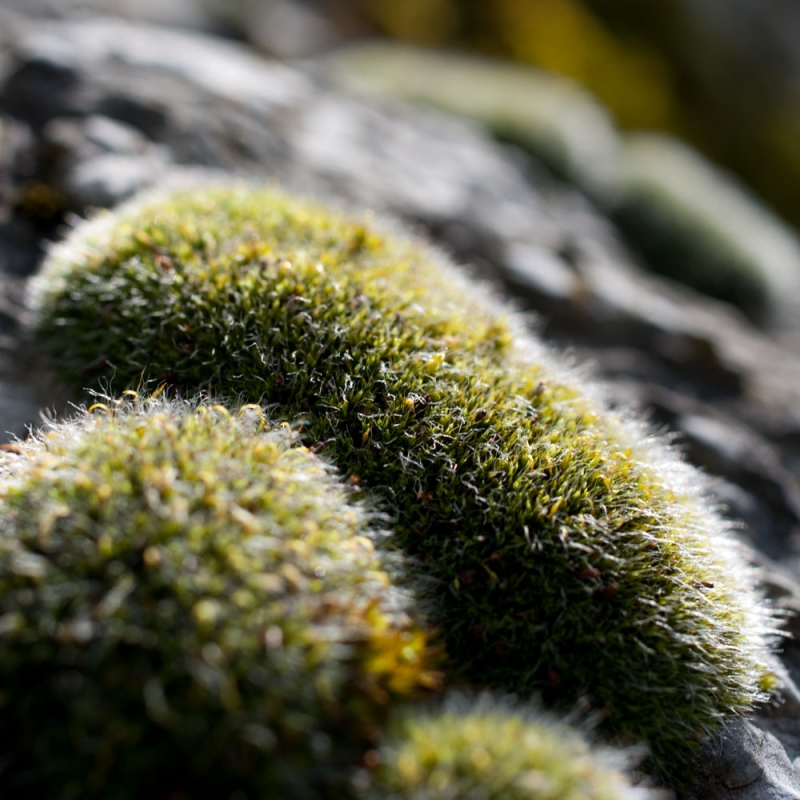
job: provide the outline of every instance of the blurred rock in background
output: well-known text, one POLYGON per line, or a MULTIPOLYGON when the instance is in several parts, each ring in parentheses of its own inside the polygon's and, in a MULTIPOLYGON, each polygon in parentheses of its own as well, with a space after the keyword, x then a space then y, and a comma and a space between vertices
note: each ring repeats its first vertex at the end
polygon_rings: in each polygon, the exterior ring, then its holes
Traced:
POLYGON ((332 47, 346 37, 356 35, 364 31, 365 27, 357 11, 345 0, 329 0, 322 2, 295 0, 202 0, 202 5, 219 19, 224 21, 237 35, 257 46, 268 54, 282 58, 302 58, 332 47))
POLYGON ((791 226, 779 218, 729 174, 716 167, 691 148, 664 134, 623 134, 608 111, 574 81, 538 69, 450 52, 445 53, 382 42, 340 48, 328 57, 325 74, 343 88, 364 94, 394 96, 440 108, 481 123, 502 140, 519 145, 556 175, 574 184, 605 209, 651 270, 733 304, 787 341, 797 334, 800 288, 800 241, 791 226))
POLYGON ((205 10, 202 5, 194 0, 2 0, 1 8, 31 17, 50 18, 70 18, 106 14, 132 19, 146 20, 158 24, 182 27, 201 30, 216 30, 218 26, 215 16, 205 10))
POLYGON ((792 0, 612 0, 453 0, 354 0, 379 29, 397 38, 435 46, 454 45, 543 67, 576 79, 606 103, 624 128, 668 130, 682 136, 720 163, 732 169, 791 221, 800 224, 800 7, 792 0))
POLYGON ((605 107, 573 81, 538 69, 506 63, 498 60, 373 40, 339 49, 329 56, 330 78, 344 89, 374 95, 391 95, 432 106, 479 122, 501 139, 518 145, 529 152, 557 176, 570 181, 592 195, 602 194, 615 177, 619 146, 619 136, 612 118, 605 107))

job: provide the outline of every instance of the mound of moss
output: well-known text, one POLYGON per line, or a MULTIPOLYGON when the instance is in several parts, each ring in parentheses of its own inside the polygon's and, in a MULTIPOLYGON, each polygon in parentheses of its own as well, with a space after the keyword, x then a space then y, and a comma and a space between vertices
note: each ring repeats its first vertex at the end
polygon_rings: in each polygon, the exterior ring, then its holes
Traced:
POLYGON ((39 339, 63 379, 76 388, 104 382, 120 388, 145 380, 163 382, 183 392, 206 390, 276 406, 287 419, 301 419, 304 440, 377 498, 394 518, 394 544, 412 557, 424 582, 429 613, 442 632, 450 655, 474 684, 500 687, 523 695, 542 691, 545 701, 567 707, 579 700, 602 716, 604 733, 648 742, 654 769, 672 777, 685 773, 704 737, 714 732, 726 716, 747 711, 769 681, 763 631, 768 620, 734 544, 701 496, 702 479, 662 446, 606 410, 593 392, 556 364, 543 347, 450 266, 410 241, 274 192, 225 187, 184 191, 148 201, 88 225, 53 255, 38 284, 39 339))
POLYGON ((352 768, 369 747, 390 701, 409 697, 433 681, 425 635, 411 623, 378 563, 369 538, 371 519, 316 457, 294 444, 287 430, 268 431, 255 411, 233 419, 223 410, 193 412, 161 403, 150 409, 119 411, 111 418, 92 416, 61 427, 3 459, 0 491, 0 751, 6 759, 3 797, 48 796, 52 798, 317 797, 347 785, 352 768))
POLYGON ((442 707, 429 712, 409 711, 399 716, 375 758, 378 763, 369 798, 375 800, 461 800, 468 798, 487 800, 644 800, 655 795, 645 789, 632 787, 622 771, 630 766, 630 754, 595 749, 575 730, 530 708, 518 706, 484 695, 475 701, 463 696, 451 696, 442 707))

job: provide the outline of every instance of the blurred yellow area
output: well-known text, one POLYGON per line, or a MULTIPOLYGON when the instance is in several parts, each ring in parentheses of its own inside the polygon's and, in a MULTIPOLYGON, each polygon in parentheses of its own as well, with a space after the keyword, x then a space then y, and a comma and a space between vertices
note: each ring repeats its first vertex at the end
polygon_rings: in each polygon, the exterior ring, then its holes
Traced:
POLYGON ((477 10, 481 29, 475 30, 470 4, 456 0, 362 0, 366 12, 377 25, 394 38, 432 46, 464 42, 515 60, 536 65, 568 76, 584 84, 612 109, 623 126, 643 128, 673 128, 675 107, 669 67, 661 56, 637 39, 622 40, 609 31, 596 16, 577 0, 494 0, 477 10), (463 34, 472 28, 476 35, 463 34))
POLYGON ((673 94, 668 66, 657 54, 636 40, 623 41, 612 34, 577 0, 498 0, 492 4, 498 30, 510 55, 516 60, 532 63, 575 79, 591 90, 612 109, 623 126, 651 128, 666 128, 671 126, 674 110, 673 94))
POLYGON ((453 38, 457 33, 459 26, 459 10, 456 3, 451 0, 361 0, 365 11, 371 19, 393 37, 424 45, 439 45, 453 38))

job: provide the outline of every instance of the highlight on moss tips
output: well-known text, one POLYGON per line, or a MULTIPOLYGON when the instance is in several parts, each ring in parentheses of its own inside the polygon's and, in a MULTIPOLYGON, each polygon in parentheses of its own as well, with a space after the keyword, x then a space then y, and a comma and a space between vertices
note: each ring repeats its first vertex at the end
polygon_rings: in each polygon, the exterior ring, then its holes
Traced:
POLYGON ((503 307, 475 288, 442 256, 407 237, 270 190, 234 186, 183 190, 142 201, 80 228, 51 258, 37 284, 38 339, 62 380, 74 388, 108 383, 116 392, 145 379, 187 394, 203 391, 273 407, 284 419, 301 421, 302 440, 378 501, 393 520, 392 546, 412 558, 429 618, 441 631, 450 659, 474 685, 496 687, 525 696, 540 692, 545 703, 568 708, 579 702, 601 717, 605 735, 649 744, 652 770, 672 781, 687 773, 701 745, 729 716, 747 712, 769 686, 768 612, 752 589, 751 575, 723 523, 702 498, 703 478, 638 425, 607 410, 594 387, 578 379, 503 307))

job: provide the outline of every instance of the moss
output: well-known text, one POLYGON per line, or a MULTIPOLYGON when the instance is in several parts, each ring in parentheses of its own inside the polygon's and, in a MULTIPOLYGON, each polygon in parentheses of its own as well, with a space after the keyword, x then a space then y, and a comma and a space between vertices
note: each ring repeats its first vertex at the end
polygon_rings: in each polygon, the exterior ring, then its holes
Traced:
POLYGON ((653 270, 739 307, 754 319, 763 319, 796 291, 800 273, 800 244, 794 234, 732 179, 716 169, 691 149, 668 137, 644 134, 629 137, 624 147, 617 200, 612 214, 628 239, 642 254, 653 270))
POLYGON ((53 256, 38 286, 39 339, 64 378, 76 388, 103 381, 122 388, 145 377, 193 392, 202 389, 276 405, 288 419, 302 418, 304 439, 377 497, 394 519, 393 543, 412 556, 425 583, 428 609, 443 632, 449 653, 474 683, 527 694, 541 690, 546 701, 567 707, 580 699, 604 717, 604 733, 648 741, 655 769, 674 778, 687 770, 701 742, 727 715, 745 712, 757 698, 767 659, 762 632, 767 616, 751 588, 749 575, 723 525, 701 498, 702 478, 636 427, 608 412, 592 390, 556 364, 543 347, 446 263, 412 243, 280 194, 239 188, 214 188, 152 200, 90 225, 53 256))
POLYGON ((312 797, 348 782, 351 767, 369 745, 390 701, 412 696, 433 682, 425 636, 414 627, 377 561, 368 534, 375 531, 372 518, 350 498, 325 464, 296 444, 287 429, 268 431, 254 411, 233 419, 223 410, 192 412, 162 403, 149 410, 119 410, 112 419, 94 415, 65 425, 4 458, 0 490, 0 751, 18 761, 4 781, 4 796, 31 796, 25 777, 36 775, 38 791, 54 798, 228 797, 238 790, 251 797, 312 797))
POLYGON ((427 711, 410 711, 400 715, 380 750, 373 757, 378 763, 369 799, 374 800, 460 800, 479 797, 483 800, 643 800, 656 795, 643 788, 633 788, 621 771, 631 766, 631 754, 597 749, 572 728, 533 709, 484 695, 476 700, 455 694, 442 707, 427 711))

